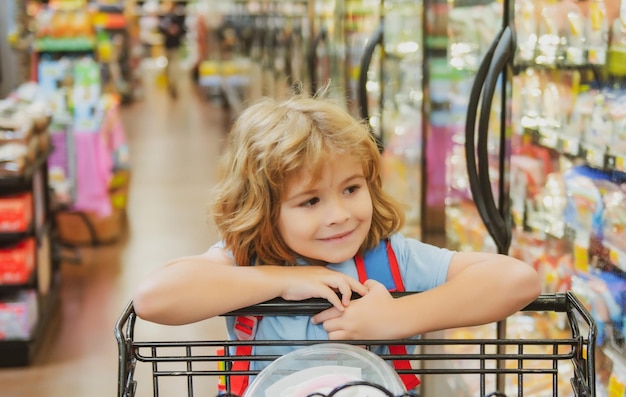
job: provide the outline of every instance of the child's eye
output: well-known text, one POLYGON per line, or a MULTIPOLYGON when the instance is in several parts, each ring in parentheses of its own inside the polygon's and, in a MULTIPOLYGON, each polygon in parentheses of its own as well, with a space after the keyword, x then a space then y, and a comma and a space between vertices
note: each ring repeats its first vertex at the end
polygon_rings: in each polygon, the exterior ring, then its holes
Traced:
POLYGON ((352 194, 356 192, 360 187, 360 185, 353 185, 348 187, 343 191, 347 194, 352 194))
POLYGON ((315 197, 312 198, 305 201, 300 204, 301 207, 309 207, 313 206, 319 202, 320 201, 319 198, 315 197))

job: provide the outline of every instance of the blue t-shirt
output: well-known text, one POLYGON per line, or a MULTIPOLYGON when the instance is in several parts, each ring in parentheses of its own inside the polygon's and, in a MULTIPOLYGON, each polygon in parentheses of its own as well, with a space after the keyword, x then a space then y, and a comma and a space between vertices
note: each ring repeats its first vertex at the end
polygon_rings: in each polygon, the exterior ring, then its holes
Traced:
MULTIPOLYGON (((406 291, 423 291, 431 289, 445 282, 451 258, 454 252, 449 250, 426 244, 414 239, 407 238, 400 234, 395 234, 390 237, 391 245, 395 254, 406 291)), ((328 335, 321 324, 312 324, 310 316, 264 316, 258 325, 255 340, 328 340, 328 335)), ((285 346, 255 346, 253 354, 258 355, 283 355, 291 351, 295 347, 285 346)), ((356 265, 354 258, 337 264, 327 264, 328 268, 349 275, 358 280, 356 265)), ((226 317, 227 330, 230 340, 237 340, 233 330, 235 321, 235 317, 226 317)), ((251 370, 263 369, 269 363, 252 361, 250 366, 251 370)), ((224 248, 223 242, 218 242, 214 247, 224 248)), ((380 354, 387 351, 374 351, 380 354)))

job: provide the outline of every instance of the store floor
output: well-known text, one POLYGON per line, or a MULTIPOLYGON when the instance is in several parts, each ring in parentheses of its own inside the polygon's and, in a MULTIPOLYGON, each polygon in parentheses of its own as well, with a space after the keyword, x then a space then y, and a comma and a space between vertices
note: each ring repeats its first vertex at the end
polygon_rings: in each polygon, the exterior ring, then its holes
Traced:
MULTIPOLYGON (((44 342, 32 365, 24 368, 0 368, 0 396, 5 397, 111 397, 117 395, 117 346, 114 335, 114 325, 140 279, 153 269, 178 256, 202 252, 216 239, 207 222, 205 204, 214 176, 214 168, 230 117, 222 108, 201 97, 191 82, 182 80, 178 100, 169 98, 164 87, 158 85, 152 69, 144 73, 146 81, 144 99, 124 108, 122 114, 132 156, 132 174, 127 213, 127 228, 119 240, 112 245, 81 249, 82 264, 62 263, 62 279, 58 309, 46 332, 44 342)), ((157 338, 199 339, 223 336, 221 319, 216 319, 182 327, 166 327, 144 324, 141 334, 157 338)), ((140 386, 138 396, 151 395, 150 376, 138 371, 140 386)), ((164 393, 160 395, 185 395, 184 388, 177 393, 164 393)))

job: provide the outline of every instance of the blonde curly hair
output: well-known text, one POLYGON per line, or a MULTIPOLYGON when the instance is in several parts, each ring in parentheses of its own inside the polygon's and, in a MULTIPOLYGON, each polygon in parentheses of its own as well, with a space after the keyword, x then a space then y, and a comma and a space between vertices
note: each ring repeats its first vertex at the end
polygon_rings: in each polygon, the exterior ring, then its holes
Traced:
POLYGON ((380 172, 381 163, 380 154, 376 143, 365 124, 353 118, 339 103, 327 98, 295 95, 281 102, 265 98, 248 107, 240 114, 229 133, 226 151, 221 160, 217 183, 210 204, 210 215, 224 241, 226 248, 232 251, 236 263, 241 266, 249 266, 255 260, 257 264, 278 265, 294 264, 298 255, 286 245, 278 230, 277 225, 286 182, 289 177, 304 170, 311 171, 314 179, 320 177, 324 166, 332 156, 351 156, 362 162, 373 206, 373 216, 370 232, 360 248, 361 253, 376 246, 380 240, 401 229, 404 222, 404 211, 400 204, 383 190, 380 172))

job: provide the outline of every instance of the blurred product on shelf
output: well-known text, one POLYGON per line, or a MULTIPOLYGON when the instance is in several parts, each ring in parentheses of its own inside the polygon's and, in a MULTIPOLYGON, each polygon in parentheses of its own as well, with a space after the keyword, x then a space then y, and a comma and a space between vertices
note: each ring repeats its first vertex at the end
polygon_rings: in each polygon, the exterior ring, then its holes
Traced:
POLYGON ((17 285, 27 283, 32 273, 35 266, 35 242, 33 238, 29 238, 19 242, 14 245, 0 248, 0 284, 5 285, 17 285))
MULTIPOLYGON (((40 48, 37 72, 37 82, 44 95, 50 99, 52 118, 50 130, 54 148, 49 160, 49 178, 56 204, 55 213, 59 240, 66 244, 97 244, 115 241, 122 228, 121 206, 113 208, 109 192, 110 184, 114 174, 120 170, 128 172, 128 152, 123 129, 118 114, 120 102, 131 96, 129 82, 132 78, 127 67, 128 57, 128 36, 125 30, 126 20, 122 13, 123 8, 100 7, 96 13, 90 14, 90 36, 95 43, 90 49, 71 47, 40 48), (104 231, 99 225, 108 225, 104 231)), ((37 12, 38 18, 65 18, 68 11, 52 5, 37 12)), ((56 40, 58 37, 45 30, 38 35, 56 40)), ((82 9, 74 9, 73 13, 87 12, 82 9)), ((123 201, 118 190, 117 202, 123 201)))
POLYGON ((623 26, 626 19, 626 1, 602 0, 579 2, 568 0, 515 0, 513 16, 504 10, 501 2, 486 0, 456 0, 451 2, 447 62, 468 78, 461 95, 450 94, 457 100, 454 107, 463 108, 464 120, 454 132, 447 162, 446 234, 449 246, 464 249, 496 249, 533 264, 542 277, 544 292, 574 291, 592 314, 598 325, 598 361, 604 363, 597 387, 599 395, 622 396, 626 387, 626 341, 624 331, 626 307, 626 200, 626 158, 624 110, 626 81, 622 59, 623 26), (503 51, 507 34, 499 28, 510 24, 516 35, 513 52, 503 51), (491 24, 467 22, 486 15, 491 24), (480 169, 478 177, 468 178, 470 166, 480 169), (494 64, 504 65, 504 70, 494 70, 494 64), (494 93, 486 93, 486 87, 494 88, 494 93))
POLYGON ((31 192, 24 192, 8 196, 0 197, 0 232, 5 233, 17 233, 26 232, 29 228, 32 222, 33 218, 32 208, 33 204, 31 192))
POLYGON ((7 98, 0 100, 0 175, 9 176, 18 176, 25 172, 26 168, 34 163, 37 157, 48 149, 49 138, 47 128, 50 121, 50 114, 45 102, 40 98, 34 98, 31 93, 25 92, 30 89, 23 85, 23 90, 15 93, 7 98))
POLYGON ((18 293, 5 300, 0 301, 0 343, 3 341, 21 339, 28 339, 31 335, 32 331, 37 323, 38 311, 37 297, 34 292, 25 290, 18 293))

